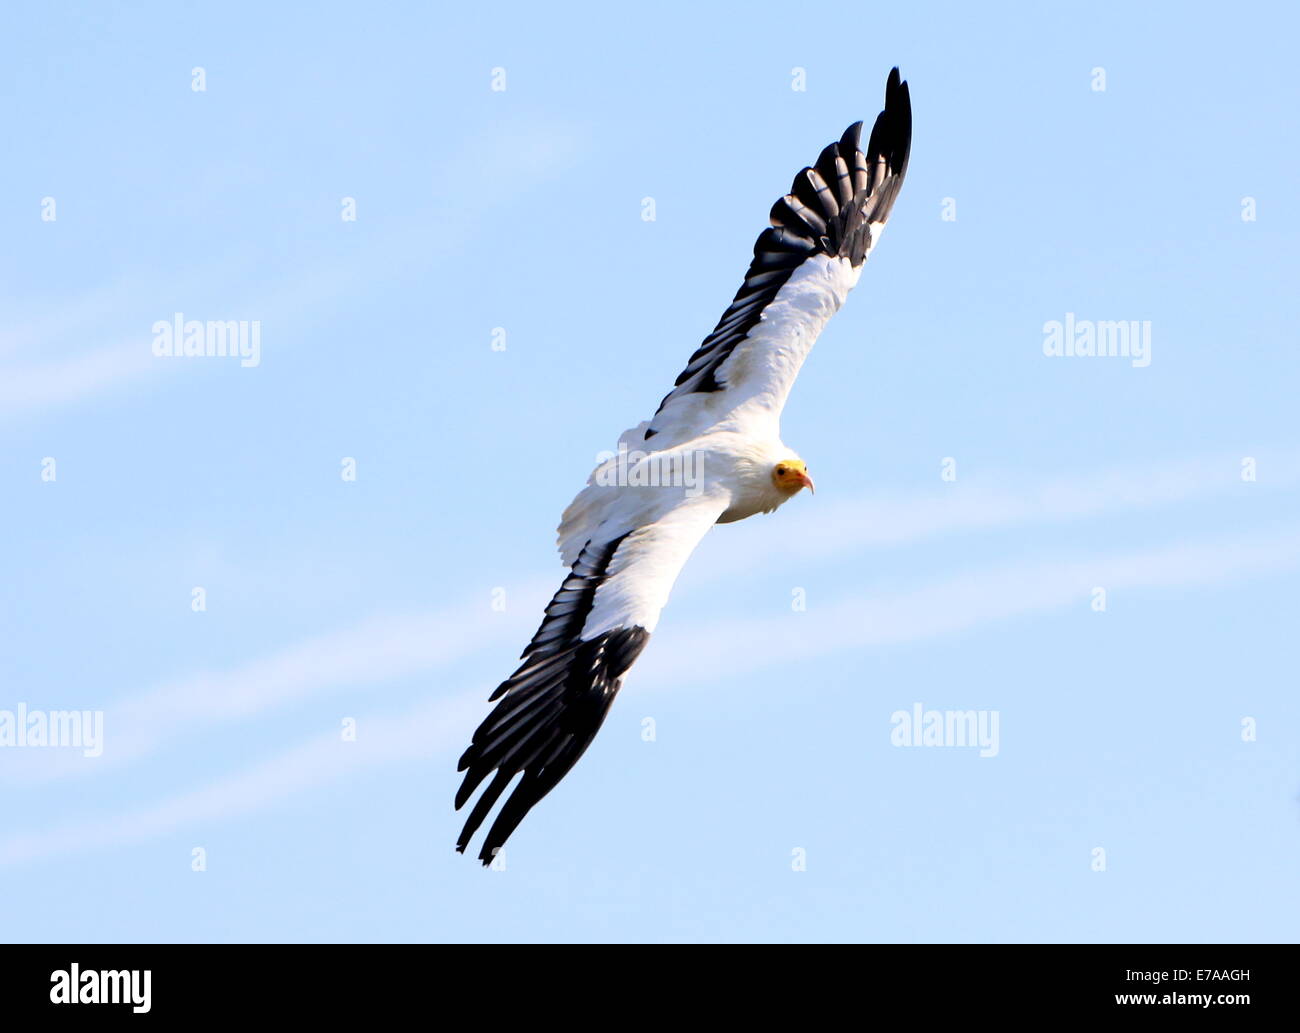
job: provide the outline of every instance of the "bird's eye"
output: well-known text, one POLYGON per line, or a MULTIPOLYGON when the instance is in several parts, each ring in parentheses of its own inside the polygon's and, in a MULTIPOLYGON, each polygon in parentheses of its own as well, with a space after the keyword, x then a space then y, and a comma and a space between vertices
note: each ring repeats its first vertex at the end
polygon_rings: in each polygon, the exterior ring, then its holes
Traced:
POLYGON ((784 475, 786 471, 785 465, 778 465, 775 472, 779 475, 784 475))

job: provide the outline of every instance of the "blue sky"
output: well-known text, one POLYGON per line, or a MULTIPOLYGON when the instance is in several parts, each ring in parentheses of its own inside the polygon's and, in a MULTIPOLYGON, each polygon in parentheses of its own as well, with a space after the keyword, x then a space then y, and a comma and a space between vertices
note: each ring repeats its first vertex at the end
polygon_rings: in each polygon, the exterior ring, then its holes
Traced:
POLYGON ((0 484, 4 485, 0 709, 103 711, 103 756, 50 747, 0 748, 4 940, 1272 941, 1294 939, 1300 903, 1300 719, 1294 651, 1300 564, 1300 431, 1296 418, 1297 89, 1291 52, 1298 19, 1281 5, 1143 11, 1119 4, 845 7, 826 23, 778 3, 644 9, 338 7, 45 5, 6 12, 0 66, 9 154, 0 171, 0 484), (734 293, 774 198, 850 121, 874 118, 891 64, 911 82, 916 127, 908 182, 860 285, 818 343, 785 411, 783 435, 816 474, 818 495, 706 537, 591 751, 514 835, 501 872, 453 854, 455 761, 561 577, 552 531, 600 451, 651 411, 734 293), (152 356, 153 323, 186 319, 260 321, 261 362, 152 356), (892 745, 894 713, 924 709, 997 712, 999 751, 892 745), (1045 322, 1149 320, 1152 361, 1043 354, 1045 322))

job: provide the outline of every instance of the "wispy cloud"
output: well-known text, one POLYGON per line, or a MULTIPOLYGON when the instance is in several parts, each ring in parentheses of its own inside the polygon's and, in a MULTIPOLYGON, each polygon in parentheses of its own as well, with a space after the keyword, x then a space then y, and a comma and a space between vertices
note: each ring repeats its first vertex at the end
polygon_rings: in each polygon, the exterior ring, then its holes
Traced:
MULTIPOLYGON (((486 646, 518 639, 535 616, 518 606, 507 613, 490 613, 481 599, 429 614, 373 618, 353 627, 304 639, 284 648, 227 670, 201 673, 153 688, 106 708, 107 745, 102 756, 87 760, 76 751, 0 750, 0 769, 9 780, 42 779, 67 775, 98 775, 106 768, 135 761, 164 742, 177 741, 196 727, 211 728, 277 709, 351 685, 378 685, 408 675, 435 670, 486 646)), ((541 589, 520 588, 520 598, 542 597, 541 589)))
MULTIPOLYGON (((488 209, 514 200, 573 166, 588 149, 587 132, 579 126, 555 120, 520 120, 470 138, 432 175, 439 197, 456 197, 454 206, 431 204, 406 213, 402 219, 372 236, 345 260, 325 258, 307 268, 294 267, 279 281, 260 285, 252 296, 242 293, 222 303, 219 318, 275 318, 282 326, 319 319, 343 299, 351 305, 367 282, 385 283, 391 264, 414 252, 427 262, 455 261, 458 243, 470 237, 488 209)), ((231 255, 198 273, 142 275, 87 290, 74 297, 44 299, 43 309, 0 328, 0 415, 14 416, 76 402, 144 380, 162 370, 203 369, 202 364, 159 363, 151 353, 153 321, 173 315, 180 297, 192 295, 197 283, 214 290, 241 268, 241 255, 231 255)))
POLYGON ((1048 612, 1074 606, 1087 613, 1095 586, 1113 593, 1175 587, 1196 587, 1295 569, 1300 563, 1300 526, 1253 535, 1240 532, 1224 539, 1180 544, 1152 550, 1095 557, 1077 556, 1031 563, 1021 563, 968 572, 904 592, 855 594, 817 605, 815 611, 772 618, 722 621, 697 629, 676 632, 673 650, 647 651, 637 675, 662 685, 730 675, 770 665, 768 644, 789 635, 792 620, 799 620, 799 655, 808 656, 908 642, 960 632, 1007 617, 1048 612))
MULTIPOLYGON (((817 506, 787 507, 781 517, 790 523, 783 537, 783 553, 789 557, 815 559, 856 550, 902 545, 943 536, 1081 520, 1090 517, 1131 513, 1242 491, 1239 456, 1212 454, 1158 467, 1132 467, 1043 478, 1000 475, 964 478, 923 495, 905 498, 863 497, 828 504, 819 497, 817 506)), ((1290 448, 1279 451, 1267 464, 1267 480, 1249 486, 1251 491, 1268 491, 1300 484, 1300 453, 1290 448)), ((753 561, 744 544, 719 541, 708 563, 720 572, 742 569, 753 561)))
MULTIPOLYGON (((771 619, 716 621, 695 630, 673 632, 673 649, 649 650, 634 676, 639 684, 684 687, 703 680, 756 670, 776 662, 766 644, 789 632, 790 620, 801 620, 801 657, 918 641, 959 632, 1013 616, 1088 606, 1090 588, 1100 585, 1110 592, 1203 586, 1294 569, 1300 564, 1300 526, 1267 533, 1188 543, 1134 553, 1010 565, 966 573, 902 593, 848 595, 810 613, 771 619)), ((340 743, 336 736, 322 736, 238 773, 149 807, 37 833, 17 835, 0 844, 0 864, 29 862, 58 853, 124 844, 170 832, 187 825, 254 812, 358 771, 421 758, 449 758, 462 748, 469 731, 485 711, 481 689, 418 707, 398 716, 363 719, 357 743, 340 743)), ((408 662, 433 662, 433 657, 393 638, 390 643, 408 662)), ((271 684, 283 692, 301 692, 303 667, 290 667, 294 675, 271 684)), ((366 666, 335 654, 354 678, 366 666)), ((417 622, 406 628, 419 638, 425 629, 417 622)))
MULTIPOLYGON (((110 766, 133 761, 196 726, 231 722, 350 684, 374 684, 430 670, 489 646, 510 644, 531 630, 536 608, 516 606, 507 614, 486 614, 480 600, 436 613, 372 618, 355 626, 315 636, 225 671, 201 673, 156 687, 112 706, 107 716, 112 732, 111 748, 92 762, 71 753, 0 753, 0 775, 10 779, 40 779, 70 774, 89 775, 110 766)), ((951 534, 1061 521, 1158 507, 1240 488, 1231 457, 1213 456, 1183 462, 1158 470, 1122 470, 1030 481, 1013 478, 959 486, 927 496, 893 500, 873 498, 850 501, 831 508, 807 507, 781 528, 783 551, 805 562, 951 534)), ((733 575, 753 563, 749 543, 716 533, 694 559, 698 583, 733 575)), ((1025 602, 1067 576, 1068 565, 1033 571, 1007 593, 1008 605, 1025 602)), ((849 626, 880 630, 898 627, 906 599, 894 599, 883 612, 863 611, 857 601, 849 626)), ((1300 460, 1286 451, 1269 469, 1269 485, 1287 485, 1300 479, 1300 460)), ((513 592, 514 598, 545 599, 556 583, 540 580, 513 592)), ((831 634, 834 617, 823 612, 803 633, 831 634)), ((934 604, 921 589, 915 605, 926 608, 934 604)), ((740 622, 735 634, 759 627, 753 622, 740 622)), ((972 608, 954 610, 954 620, 972 608)), ((653 649, 642 666, 653 665, 653 649)))
POLYGON ((229 818, 266 808, 293 794, 334 782, 360 770, 449 752, 457 745, 473 713, 481 707, 482 693, 476 692, 429 703, 399 715, 361 720, 356 741, 344 742, 337 733, 320 736, 233 775, 218 779, 196 790, 177 794, 159 803, 106 818, 70 824, 48 831, 14 836, 0 844, 0 865, 28 862, 56 854, 133 842, 164 834, 193 823, 229 818))
POLYGON ((109 346, 49 361, 21 364, 6 364, 0 383, 0 411, 11 414, 26 409, 75 402, 121 384, 145 378, 159 369, 149 351, 149 338, 142 334, 141 341, 109 346))
POLYGON ((0 330, 0 415, 10 416, 76 402, 156 375, 168 365, 159 363, 152 357, 150 327, 159 315, 147 316, 158 297, 187 295, 220 277, 220 265, 210 264, 183 272, 166 271, 152 276, 138 272, 69 295, 13 300, 5 307, 10 319, 0 330))
MULTIPOLYGON (((374 684, 431 671, 484 648, 513 646, 532 629, 539 607, 516 605, 506 614, 485 614, 481 601, 465 602, 441 612, 376 618, 306 639, 228 670, 195 674, 142 692, 108 708, 111 747, 93 761, 67 751, 0 751, 0 775, 13 782, 92 774, 140 759, 164 743, 182 740, 189 730, 234 722, 349 685, 374 684)), ((1233 457, 1207 456, 1154 470, 1129 469, 1034 480, 1013 478, 947 486, 945 491, 906 499, 870 498, 796 511, 781 529, 782 551, 804 561, 820 561, 858 550, 894 546, 933 537, 1063 521, 1155 508, 1241 489, 1233 457)), ((1095 570, 1078 560, 974 575, 973 598, 959 598, 957 580, 886 600, 858 599, 823 606, 800 632, 848 647, 873 645, 875 635, 902 637, 908 625, 931 629, 944 613, 955 631, 978 614, 1012 613, 1078 598, 1081 580, 1109 586, 1127 584, 1142 570, 1135 560, 1119 560, 1120 570, 1095 570)), ((751 542, 715 533, 692 561, 696 584, 731 576, 752 564, 751 542)), ((1300 482, 1300 454, 1285 449, 1270 463, 1267 481, 1252 491, 1300 482)), ((711 628, 703 638, 724 633, 727 641, 755 643, 778 630, 753 620, 711 628)), ((637 673, 668 681, 690 676, 651 649, 637 673)), ((553 580, 540 580, 513 591, 514 599, 545 599, 555 587, 553 580)), ((701 648, 687 666, 698 671, 717 650, 701 648)), ((1285 541, 1278 543, 1279 556, 1289 555, 1285 541)), ((1244 563, 1258 554, 1248 548, 1244 563)))

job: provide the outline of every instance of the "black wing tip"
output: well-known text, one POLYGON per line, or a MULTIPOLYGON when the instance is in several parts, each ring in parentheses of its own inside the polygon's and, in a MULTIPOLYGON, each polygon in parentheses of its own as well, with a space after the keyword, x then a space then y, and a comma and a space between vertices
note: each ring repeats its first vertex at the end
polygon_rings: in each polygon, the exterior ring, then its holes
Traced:
POLYGON ((890 157, 890 170, 901 177, 905 172, 909 156, 912 132, 912 113, 910 99, 910 89, 908 83, 899 79, 897 67, 891 74, 890 82, 891 88, 887 88, 885 110, 891 117, 893 124, 893 136, 894 152, 890 157))
MULTIPOLYGON (((880 115, 904 120, 910 125, 911 106, 909 84, 901 79, 899 67, 894 65, 888 76, 886 86, 884 107, 880 115)), ((845 131, 846 140, 850 132, 856 128, 860 131, 863 122, 859 121, 855 123, 845 131)))
POLYGON ((901 78, 899 66, 894 66, 891 70, 887 79, 885 97, 886 110, 894 108, 900 111, 910 107, 910 97, 908 83, 901 78))
POLYGON ((896 65, 891 71, 886 84, 884 108, 877 117, 869 141, 867 158, 884 157, 892 174, 900 177, 905 171, 909 155, 912 131, 912 118, 909 84, 901 78, 899 69, 896 65))
POLYGON ((568 773, 597 734, 620 687, 623 676, 645 646, 650 632, 638 625, 613 629, 585 640, 579 635, 600 584, 624 536, 601 546, 589 558, 586 548, 556 598, 569 592, 580 603, 576 612, 554 613, 550 607, 543 629, 555 618, 561 624, 537 646, 513 677, 502 684, 494 698, 506 689, 505 696, 477 729, 457 769, 467 772, 454 800, 458 811, 495 769, 496 776, 474 804, 457 841, 456 852, 462 853, 515 776, 523 774, 491 824, 478 857, 487 866, 525 816, 568 773))

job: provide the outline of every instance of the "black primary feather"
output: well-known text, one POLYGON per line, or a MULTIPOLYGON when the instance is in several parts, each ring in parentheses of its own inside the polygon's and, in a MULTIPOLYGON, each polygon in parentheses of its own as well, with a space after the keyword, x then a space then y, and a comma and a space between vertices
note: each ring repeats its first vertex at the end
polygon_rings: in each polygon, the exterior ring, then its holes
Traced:
POLYGON ((587 544, 545 612, 544 620, 523 655, 520 667, 489 698, 500 701, 475 732, 457 767, 466 774, 454 802, 458 811, 493 770, 497 772, 469 813, 455 849, 461 853, 515 776, 523 775, 492 824, 478 856, 486 866, 531 808, 563 778, 585 751, 603 723, 624 675, 646 644, 650 634, 642 627, 619 628, 583 641, 580 634, 623 537, 600 545, 587 544))

